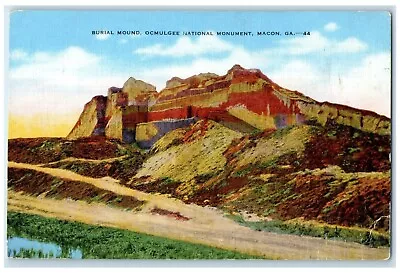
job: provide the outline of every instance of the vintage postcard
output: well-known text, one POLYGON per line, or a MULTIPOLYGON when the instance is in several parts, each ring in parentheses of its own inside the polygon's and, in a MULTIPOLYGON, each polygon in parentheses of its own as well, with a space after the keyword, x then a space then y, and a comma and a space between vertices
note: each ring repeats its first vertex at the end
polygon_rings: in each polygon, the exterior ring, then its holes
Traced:
POLYGON ((261 11, 15 10, 9 13, 9 65, 7 77, 8 116, 7 209, 7 257, 13 260, 22 258, 65 259, 160 259, 371 260, 388 260, 391 253, 391 14, 386 11, 261 11))

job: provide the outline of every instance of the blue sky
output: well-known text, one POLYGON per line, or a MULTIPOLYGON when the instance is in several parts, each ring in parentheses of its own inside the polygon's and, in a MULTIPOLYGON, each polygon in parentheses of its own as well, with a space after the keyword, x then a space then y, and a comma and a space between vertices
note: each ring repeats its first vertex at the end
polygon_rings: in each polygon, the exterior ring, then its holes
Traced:
MULTIPOLYGON (((11 17, 10 48, 24 48, 30 51, 56 51, 61 50, 68 46, 75 45, 98 54, 105 54, 120 58, 133 57, 135 56, 125 56, 130 53, 125 47, 117 47, 118 38, 111 39, 106 43, 96 43, 89 34, 93 30, 103 29, 114 30, 179 30, 183 31, 196 30, 237 31, 260 31, 264 30, 289 31, 313 30, 322 31, 324 26, 330 22, 334 22, 340 26, 340 31, 332 31, 328 37, 338 39, 353 36, 367 43, 372 51, 390 50, 390 16, 385 12, 253 12, 180 12, 178 16, 176 12, 164 12, 100 11, 24 11, 13 13, 11 17)), ((248 49, 256 49, 273 46, 277 41, 286 39, 288 37, 283 36, 273 39, 266 39, 262 37, 249 38, 227 37, 223 39, 235 43, 240 43, 248 49)), ((172 44, 177 37, 169 36, 167 37, 148 37, 139 41, 132 42, 130 46, 137 47, 163 42, 172 44)))
POLYGON ((11 114, 22 115, 28 113, 24 109, 32 104, 41 105, 30 111, 65 114, 79 113, 86 102, 96 94, 105 94, 109 86, 122 86, 125 80, 131 76, 152 83, 161 91, 166 81, 173 76, 186 77, 203 72, 212 72, 223 74, 236 63, 248 68, 260 68, 264 73, 281 86, 301 92, 320 101, 329 101, 366 109, 390 116, 390 74, 391 42, 390 15, 386 12, 235 12, 111 11, 51 11, 16 11, 10 15, 10 30, 9 109, 11 114), (255 36, 150 36, 144 35, 145 30, 186 31, 246 31, 251 31, 255 36), (139 36, 101 35, 91 35, 92 30, 139 30, 143 34, 139 36), (257 36, 257 31, 279 31, 281 36, 257 36), (285 36, 286 31, 301 32, 310 31, 310 36, 285 36))

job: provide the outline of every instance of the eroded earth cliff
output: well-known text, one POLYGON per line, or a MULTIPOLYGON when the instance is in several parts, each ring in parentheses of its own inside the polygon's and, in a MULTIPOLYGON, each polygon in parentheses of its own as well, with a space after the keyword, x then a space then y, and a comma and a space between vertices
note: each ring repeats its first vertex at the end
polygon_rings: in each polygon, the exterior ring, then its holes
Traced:
POLYGON ((212 120, 240 132, 251 132, 257 130, 276 130, 295 124, 300 125, 308 121, 313 120, 323 125, 330 121, 380 135, 389 135, 391 130, 390 119, 372 112, 326 102, 318 102, 296 91, 291 91, 281 87, 272 81, 258 69, 245 69, 236 64, 223 77, 212 73, 204 73, 184 79, 174 77, 168 81, 165 88, 158 93, 153 85, 131 78, 127 80, 122 88, 113 87, 109 88, 107 96, 96 96, 86 105, 78 121, 68 136, 71 139, 93 136, 105 136, 109 138, 121 140, 126 143, 137 142, 140 147, 149 148, 165 134, 178 128, 186 127, 202 119, 212 120))

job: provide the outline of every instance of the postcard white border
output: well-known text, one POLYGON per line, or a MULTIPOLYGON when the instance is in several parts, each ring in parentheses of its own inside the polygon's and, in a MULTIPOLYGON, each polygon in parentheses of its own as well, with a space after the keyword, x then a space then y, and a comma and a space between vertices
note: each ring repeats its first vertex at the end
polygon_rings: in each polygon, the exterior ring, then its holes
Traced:
MULTIPOLYGON (((364 271, 376 272, 381 267, 391 270, 395 268, 398 260, 397 246, 398 240, 396 224, 398 218, 397 201, 398 192, 396 171, 398 167, 397 156, 398 152, 396 140, 398 129, 396 125, 398 116, 396 105, 398 105, 398 96, 396 96, 396 80, 399 76, 396 69, 397 59, 396 48, 398 36, 396 15, 397 1, 363 1, 363 6, 359 5, 361 1, 319 1, 301 1, 302 5, 298 5, 299 1, 292 1, 282 0, 278 2, 280 6, 265 6, 262 1, 247 0, 245 7, 242 1, 229 1, 230 6, 224 6, 222 1, 208 0, 192 2, 189 4, 185 1, 168 1, 168 6, 162 1, 148 0, 144 2, 147 6, 131 6, 131 1, 119 0, 97 3, 97 6, 91 6, 92 2, 84 0, 57 1, 57 6, 54 1, 46 0, 33 1, 25 0, 17 1, 5 0, 2 2, 4 11, 0 20, 4 25, 4 42, 1 46, 3 66, 0 75, 5 91, 7 85, 8 49, 8 15, 10 10, 21 9, 66 9, 81 10, 94 9, 98 10, 119 9, 141 9, 152 10, 156 9, 177 10, 187 9, 192 10, 309 10, 317 11, 322 10, 387 10, 392 12, 393 25, 392 48, 392 139, 393 151, 392 164, 392 185, 393 233, 392 258, 388 261, 359 261, 355 262, 341 261, 227 261, 164 261, 152 260, 148 261, 128 260, 107 260, 59 261, 52 262, 46 261, 37 261, 33 260, 27 263, 14 265, 5 258, 2 262, 2 267, 6 270, 15 271, 15 268, 5 268, 5 266, 24 266, 24 268, 20 268, 21 272, 32 271, 68 271, 75 270, 87 272, 110 272, 115 270, 132 272, 132 268, 125 267, 137 267, 141 270, 164 270, 176 272, 183 270, 192 272, 223 268, 229 268, 229 271, 238 271, 242 272, 248 268, 255 271, 261 270, 265 271, 273 268, 278 271, 295 270, 305 271, 314 270, 334 271, 346 269, 353 271, 359 266, 364 271), (87 267, 103 267, 91 269, 87 267), (56 269, 48 267, 63 267, 56 269), (25 266, 36 268, 27 269, 25 266)), ((6 196, 6 178, 7 116, 6 107, 2 108, 0 119, 1 123, 0 131, 3 167, 0 167, 0 174, 3 178, 2 198, 6 196)), ((6 197, 0 204, 0 209, 3 213, 0 235, 5 238, 6 197)), ((6 92, 3 92, 2 105, 6 106, 6 92)), ((5 246, 0 249, 0 257, 5 257, 5 246)))

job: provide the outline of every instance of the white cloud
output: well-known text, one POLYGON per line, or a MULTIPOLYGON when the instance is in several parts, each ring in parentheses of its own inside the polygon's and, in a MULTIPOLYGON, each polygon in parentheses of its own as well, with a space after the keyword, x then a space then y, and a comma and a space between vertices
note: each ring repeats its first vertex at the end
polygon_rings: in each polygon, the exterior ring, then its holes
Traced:
POLYGON ((215 36, 201 36, 193 40, 188 37, 180 37, 176 42, 176 43, 170 46, 166 46, 161 44, 157 44, 152 46, 141 48, 136 49, 134 53, 142 55, 157 56, 170 56, 181 57, 191 55, 195 56, 200 55, 207 53, 225 52, 234 49, 233 45, 215 36))
POLYGON ((13 60, 17 61, 26 59, 28 55, 29 54, 25 51, 21 49, 16 49, 10 52, 10 59, 13 60))
MULTIPOLYGON (((311 90, 315 90, 320 88, 320 85, 325 76, 321 72, 309 63, 301 60, 295 59, 272 71, 267 75, 272 80, 281 86, 287 88, 291 90, 297 90, 302 93, 311 90)), ((313 97, 314 99, 318 99, 319 95, 317 98, 313 97)), ((322 95, 323 98, 323 94, 319 94, 322 95)))
POLYGON ((164 89, 166 81, 175 76, 182 78, 186 78, 196 74, 208 72, 217 73, 215 74, 224 75, 234 64, 239 64, 247 68, 265 68, 268 64, 267 58, 264 53, 256 52, 250 52, 240 47, 236 47, 230 52, 228 56, 221 58, 205 58, 203 57, 197 58, 187 63, 181 65, 177 64, 164 65, 159 67, 154 67, 151 69, 138 71, 138 77, 157 86, 157 90, 164 89))
POLYGON ((345 71, 339 70, 333 67, 326 69, 321 69, 305 61, 295 60, 272 72, 269 75, 271 79, 283 87, 293 90, 297 90, 306 95, 319 101, 327 101, 346 105, 367 110, 371 110, 390 117, 391 93, 390 53, 370 54, 357 64, 345 71))
POLYGON ((110 34, 105 33, 103 34, 97 34, 95 35, 96 39, 101 40, 106 40, 110 38, 110 34))
POLYGON ((126 44, 128 42, 127 39, 119 39, 118 42, 120 44, 126 44))
POLYGON ((298 37, 293 38, 280 41, 280 47, 272 50, 272 51, 280 54, 303 55, 313 53, 319 53, 329 55, 329 54, 346 53, 354 53, 364 51, 368 48, 367 44, 354 37, 350 37, 344 40, 339 40, 329 39, 317 31, 312 31, 311 35, 298 37))
POLYGON ((363 42, 353 37, 351 37, 339 42, 337 42, 333 49, 335 51, 333 52, 344 53, 350 53, 364 51, 367 49, 367 45, 363 42))
MULTIPOLYGON (((273 57, 275 55, 304 55, 317 53, 327 55, 349 53, 355 53, 367 50, 367 44, 354 37, 349 37, 343 40, 329 39, 317 31, 312 31, 311 35, 289 38, 279 41, 279 46, 267 48, 259 52, 273 57)), ((226 52, 224 53, 230 53, 241 48, 216 36, 201 36, 196 39, 188 37, 180 37, 174 44, 169 46, 161 44, 157 44, 150 46, 136 49, 133 53, 141 55, 153 57, 158 56, 163 56, 180 57, 189 56, 198 57, 205 54, 226 52)))
POLYGON ((11 79, 19 80, 22 79, 27 79, 46 80, 47 83, 60 83, 60 81, 81 81, 78 73, 80 69, 91 67, 99 63, 100 59, 99 57, 84 50, 78 47, 70 47, 62 51, 55 53, 41 52, 37 52, 30 56, 26 56, 26 62, 10 71, 11 79))
POLYGON ((47 52, 39 52, 26 56, 25 60, 18 66, 10 70, 9 75, 10 78, 8 91, 9 95, 9 111, 14 114, 21 115, 29 115, 40 112, 57 113, 67 113, 81 111, 84 104, 90 100, 93 96, 101 94, 106 94, 108 87, 115 85, 122 85, 129 75, 125 73, 118 74, 110 70, 108 64, 101 58, 78 47, 69 47, 62 51, 53 53, 47 52))
POLYGON ((338 30, 339 26, 334 22, 331 22, 329 23, 324 26, 324 30, 329 32, 333 32, 337 30, 338 30))
POLYGON ((290 54, 297 55, 306 54, 319 51, 323 51, 324 49, 329 47, 330 42, 327 38, 322 35, 317 31, 313 32, 308 36, 304 36, 293 38, 287 39, 280 41, 281 46, 278 51, 283 54, 290 54))
POLYGON ((360 64, 351 69, 344 75, 338 78, 335 86, 339 96, 341 103, 353 105, 360 108, 372 110, 384 115, 390 117, 390 108, 391 102, 390 98, 391 92, 391 58, 390 53, 380 53, 366 56, 360 64))

